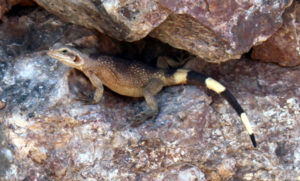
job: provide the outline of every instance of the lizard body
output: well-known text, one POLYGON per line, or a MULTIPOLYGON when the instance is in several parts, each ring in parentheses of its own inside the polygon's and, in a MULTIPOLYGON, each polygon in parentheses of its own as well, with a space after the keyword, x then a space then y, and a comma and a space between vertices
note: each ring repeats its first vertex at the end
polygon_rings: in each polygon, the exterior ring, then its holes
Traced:
POLYGON ((215 80, 202 74, 189 70, 185 69, 167 70, 155 68, 141 63, 142 62, 120 59, 115 57, 90 54, 86 54, 75 48, 71 45, 64 45, 57 43, 48 51, 48 55, 71 67, 75 68, 81 71, 89 78, 91 82, 96 88, 93 99, 93 103, 97 103, 100 101, 103 94, 103 85, 104 85, 115 92, 122 95, 133 97, 144 97, 150 108, 149 112, 143 112, 135 118, 143 121, 151 117, 155 117, 158 113, 158 107, 157 102, 154 96, 165 86, 169 86, 183 84, 204 85, 209 89, 223 96, 232 106, 241 118, 252 141, 254 147, 256 147, 256 143, 254 135, 248 119, 245 113, 233 95, 221 84, 215 80))

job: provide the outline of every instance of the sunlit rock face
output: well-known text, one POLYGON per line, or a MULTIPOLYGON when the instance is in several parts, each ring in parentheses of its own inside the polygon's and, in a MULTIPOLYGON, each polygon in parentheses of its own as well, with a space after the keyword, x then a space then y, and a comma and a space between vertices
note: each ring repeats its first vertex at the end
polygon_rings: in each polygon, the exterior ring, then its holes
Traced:
POLYGON ((165 88, 157 96, 160 112, 155 122, 148 121, 138 127, 131 127, 129 118, 145 108, 146 104, 143 100, 120 96, 106 89, 103 100, 98 105, 85 105, 78 99, 78 93, 87 93, 93 89, 87 79, 77 72, 46 55, 46 51, 56 42, 71 42, 80 38, 81 42, 100 48, 99 52, 118 54, 126 52, 129 58, 139 52, 148 52, 133 47, 137 44, 152 48, 150 52, 154 54, 164 46, 159 43, 148 45, 141 42, 122 46, 117 42, 106 37, 99 36, 98 42, 91 38, 98 34, 73 25, 63 23, 43 10, 36 9, 25 14, 9 17, 7 22, 0 24, 0 180, 148 180, 289 180, 299 180, 300 150, 299 138, 300 134, 299 114, 300 100, 300 67, 286 68, 245 59, 214 65, 203 62, 196 58, 191 59, 185 66, 212 76, 228 87, 247 112, 257 137, 258 147, 254 148, 238 116, 225 100, 201 87, 186 85, 165 88))
POLYGON ((215 0, 211 1, 203 0, 178 0, 174 1, 164 0, 132 0, 118 1, 112 0, 108 1, 98 0, 94 1, 86 0, 80 0, 76 1, 70 0, 36 0, 37 3, 49 11, 61 17, 65 20, 91 28, 95 29, 119 40, 134 41, 139 40, 149 35, 169 44, 174 47, 185 50, 209 62, 217 63, 226 61, 230 59, 238 59, 244 53, 249 51, 251 47, 264 41, 274 33, 282 25, 282 14, 287 6, 291 4, 292 0, 254 1, 227 0, 225 1, 215 0))

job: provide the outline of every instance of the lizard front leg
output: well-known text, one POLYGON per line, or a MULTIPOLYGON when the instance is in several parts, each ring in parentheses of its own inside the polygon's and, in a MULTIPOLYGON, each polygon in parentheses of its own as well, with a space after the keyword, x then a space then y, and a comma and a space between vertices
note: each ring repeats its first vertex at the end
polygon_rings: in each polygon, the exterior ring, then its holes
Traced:
POLYGON ((88 104, 95 104, 99 103, 103 95, 103 92, 104 90, 102 82, 97 76, 94 72, 90 71, 89 70, 86 74, 86 75, 89 79, 93 85, 96 89, 93 96, 93 100, 91 101, 84 101, 88 104))
POLYGON ((138 126, 147 120, 151 118, 151 119, 155 119, 159 111, 158 105, 155 96, 158 92, 160 92, 164 85, 162 81, 159 79, 151 79, 145 88, 143 92, 145 100, 150 109, 144 111, 135 116, 132 120, 133 121, 135 121, 130 125, 134 127, 138 126))

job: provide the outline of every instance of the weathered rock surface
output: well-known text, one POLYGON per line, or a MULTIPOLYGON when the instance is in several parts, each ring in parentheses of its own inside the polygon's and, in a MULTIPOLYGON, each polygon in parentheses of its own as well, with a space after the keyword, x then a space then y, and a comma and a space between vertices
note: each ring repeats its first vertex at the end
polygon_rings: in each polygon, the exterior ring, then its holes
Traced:
POLYGON ((251 57, 254 59, 258 59, 267 62, 272 62, 277 63, 283 66, 295 66, 300 64, 300 9, 300 5, 296 0, 295 3, 289 8, 287 10, 283 15, 283 24, 281 28, 275 33, 266 41, 260 45, 254 47, 252 53, 251 57))
MULTIPOLYGON (((79 101, 74 100, 76 91, 73 86, 77 85, 76 80, 86 83, 80 75, 45 55, 44 50, 57 40, 66 41, 89 33, 69 25, 63 25, 52 17, 39 10, 25 17, 11 17, 8 22, 17 21, 26 25, 30 22, 29 27, 34 30, 33 35, 22 29, 18 29, 21 36, 13 37, 9 23, 0 24, 0 45, 0 100, 7 103, 0 111, 0 180, 153 180, 299 180, 300 170, 300 111, 300 67, 284 68, 274 65, 248 60, 234 61, 218 65, 206 64, 195 59, 190 61, 186 66, 207 73, 224 83, 234 94, 248 113, 256 133, 259 147, 254 149, 242 124, 235 112, 223 99, 215 95, 209 96, 202 88, 188 85, 165 88, 157 97, 161 111, 155 122, 147 122, 136 128, 130 127, 129 118, 146 106, 143 100, 119 96, 106 89, 103 100, 97 105, 85 105, 79 101), (23 44, 14 41, 19 39, 26 40, 23 44), (34 48, 30 48, 29 40, 34 48), (43 18, 49 18, 48 22, 43 18)), ((89 86, 83 86, 82 90, 89 91, 89 86)))
POLYGON ((96 0, 97 1, 83 0, 76 1, 68 0, 34 0, 39 4, 51 12, 71 22, 95 29, 119 40, 134 41, 142 39, 150 33, 151 36, 169 44, 174 47, 188 51, 209 62, 221 62, 226 60, 239 58, 242 54, 249 51, 252 46, 264 41, 269 37, 281 26, 282 22, 281 16, 285 8, 291 4, 292 0, 254 1, 241 1, 229 0, 223 1, 215 0, 211 1, 201 0, 184 0, 172 1, 160 0, 156 1, 150 0, 106 1, 96 0))
POLYGON ((49 11, 62 17, 66 20, 70 22, 85 26, 86 27, 95 29, 120 40, 135 41, 143 38, 148 35, 150 31, 151 31, 167 18, 169 13, 166 9, 161 7, 151 0, 135 1, 107 1, 95 0, 97 1, 83 0, 76 1, 68 0, 36 0, 37 3, 49 11))
POLYGON ((177 48, 184 49, 194 54, 207 61, 216 63, 232 59, 240 58, 241 54, 248 52, 251 47, 256 44, 266 40, 270 36, 278 29, 281 24, 281 15, 284 9, 291 2, 287 1, 239 1, 231 0, 221 1, 217 0, 211 1, 200 0, 194 1, 169 1, 161 0, 160 3, 172 11, 172 12, 164 22, 151 33, 151 36, 155 37, 177 48))

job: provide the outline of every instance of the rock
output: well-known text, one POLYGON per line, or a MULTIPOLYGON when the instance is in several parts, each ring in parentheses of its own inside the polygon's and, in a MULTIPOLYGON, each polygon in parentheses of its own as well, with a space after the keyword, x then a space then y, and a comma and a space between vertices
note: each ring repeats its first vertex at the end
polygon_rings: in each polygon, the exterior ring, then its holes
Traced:
POLYGON ((237 59, 244 53, 249 51, 251 47, 264 41, 268 38, 281 26, 282 22, 281 16, 286 7, 290 5, 293 0, 255 1, 236 1, 232 0, 222 1, 207 1, 203 0, 191 1, 184 0, 174 1, 168 1, 164 0, 156 1, 148 0, 136 1, 93 1, 83 0, 77 1, 67 0, 63 1, 59 0, 34 0, 40 5, 49 11, 61 17, 69 22, 75 23, 86 27, 95 29, 119 40, 134 41, 140 40, 149 34, 152 36, 177 48, 182 49, 194 54, 207 61, 217 63, 232 59, 237 59))
POLYGON ((150 35, 170 44, 174 47, 186 50, 209 62, 219 63, 231 59, 237 59, 244 53, 249 51, 252 46, 264 41, 274 33, 281 26, 281 15, 287 5, 288 7, 292 1, 232 1, 202 1, 204 0, 190 1, 183 0, 175 2, 162 0, 160 3, 172 11, 172 12, 164 22, 150 33, 150 35))
POLYGON ((159 25, 162 21, 166 19, 169 13, 166 9, 161 7, 151 0, 135 1, 105 1, 95 0, 97 1, 83 0, 76 1, 68 0, 63 1, 57 0, 36 0, 37 3, 49 11, 57 15, 70 22, 81 25, 86 27, 95 29, 119 40, 136 41, 148 35, 151 30, 159 25))
POLYGON ((34 6, 34 4, 33 0, 0 0, 0 20, 2 19, 4 14, 9 11, 12 7, 19 4, 19 5, 24 6, 34 6))
POLYGON ((254 47, 251 56, 253 59, 257 59, 261 60, 265 62, 270 62, 277 63, 282 66, 295 66, 300 64, 300 25, 299 27, 300 19, 300 5, 296 0, 293 5, 293 6, 289 7, 283 15, 283 24, 280 29, 273 34, 268 40, 264 42, 260 45, 254 47))
MULTIPOLYGON (((287 68, 245 59, 216 65, 205 63, 195 58, 189 61, 185 66, 211 75, 228 87, 241 103, 249 115, 257 137, 258 145, 256 149, 252 147, 250 140, 239 118, 225 100, 215 94, 206 91, 201 87, 186 85, 165 88, 157 97, 161 112, 153 123, 149 121, 136 128, 131 128, 128 119, 147 106, 143 100, 120 96, 106 89, 101 103, 96 105, 86 105, 76 99, 78 82, 85 85, 80 90, 84 91, 89 89, 88 83, 81 75, 46 55, 45 50, 58 40, 65 42, 80 38, 84 46, 93 46, 93 40, 89 41, 92 34, 73 25, 65 25, 39 8, 25 16, 19 17, 9 17, 8 22, 0 24, 0 101, 6 101, 6 105, 0 112, 0 180, 149 180, 153 179, 172 180, 190 179, 199 180, 299 180, 300 166, 300 145, 299 141, 300 133, 299 117, 300 97, 300 67, 287 68), (14 26, 18 27, 19 22, 23 24, 24 30, 10 31, 14 26), (26 31, 29 26, 35 32, 26 31)), ((112 42, 107 44, 117 45, 112 42)))
POLYGON ((0 101, 0 110, 4 108, 6 106, 6 102, 2 101, 0 101))
MULTIPOLYGON (((0 56, 1 60, 0 65, 0 79, 4 76, 4 72, 1 72, 7 68, 7 64, 4 60, 9 60, 13 58, 40 50, 47 50, 54 43, 59 40, 63 42, 68 42, 77 38, 84 36, 92 35, 92 32, 86 29, 74 25, 70 25, 63 26, 63 22, 53 19, 55 17, 44 11, 41 12, 41 9, 37 9, 37 12, 30 13, 30 17, 24 15, 18 16, 20 15, 13 16, 9 19, 7 23, 3 23, 0 28, 0 38, 1 36, 0 44, 2 48, 0 52, 0 56), (40 22, 34 20, 38 15, 40 22)), ((31 12, 29 9, 27 13, 24 9, 24 14, 31 12)))
POLYGON ((223 178, 228 179, 233 178, 231 177, 235 174, 236 170, 235 171, 236 160, 231 158, 232 159, 228 158, 230 159, 226 159, 222 160, 222 163, 217 167, 218 175, 219 175, 223 178))
POLYGON ((154 171, 153 173, 150 173, 142 177, 140 177, 140 180, 146 181, 149 180, 177 180, 181 181, 187 180, 191 180, 206 181, 204 173, 196 166, 190 164, 186 164, 182 163, 182 164, 171 166, 167 168, 169 171, 170 172, 165 172, 161 170, 154 171))

